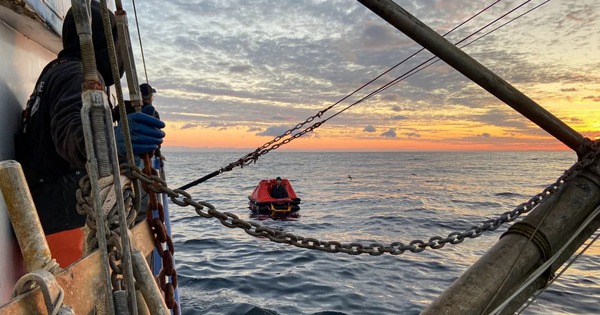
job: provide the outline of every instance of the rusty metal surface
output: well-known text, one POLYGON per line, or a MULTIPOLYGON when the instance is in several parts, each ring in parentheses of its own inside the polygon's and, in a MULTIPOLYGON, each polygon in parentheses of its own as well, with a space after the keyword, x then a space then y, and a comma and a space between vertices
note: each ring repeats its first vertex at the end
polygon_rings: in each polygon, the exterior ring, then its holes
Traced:
POLYGON ((59 270, 58 264, 51 258, 51 254, 32 198, 21 166, 17 161, 10 160, 0 162, 0 177, 4 179, 0 183, 0 189, 6 204, 9 216, 11 222, 18 240, 28 271, 32 272, 36 270, 45 268, 54 273, 59 270))
MULTIPOLYGON (((102 295, 104 284, 101 280, 102 276, 101 268, 105 262, 101 261, 99 253, 96 251, 83 259, 75 263, 55 276, 57 281, 64 291, 64 304, 72 307, 75 314, 81 315, 92 314, 96 303, 96 296, 102 295)), ((0 308, 0 314, 7 315, 19 315, 42 314, 46 314, 46 308, 44 300, 39 290, 39 288, 29 293, 19 296, 0 308)), ((141 251, 144 255, 148 255, 154 248, 153 240, 148 226, 146 222, 140 222, 132 231, 132 238, 137 249, 141 251)))

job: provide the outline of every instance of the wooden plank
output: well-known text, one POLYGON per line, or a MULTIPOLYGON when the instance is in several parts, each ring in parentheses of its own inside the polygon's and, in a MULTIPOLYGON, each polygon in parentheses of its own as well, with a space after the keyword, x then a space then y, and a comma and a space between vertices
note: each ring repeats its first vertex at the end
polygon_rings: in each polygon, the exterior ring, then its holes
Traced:
MULTIPOLYGON (((75 314, 94 314, 94 309, 97 303, 98 297, 103 294, 104 283, 102 283, 102 267, 109 262, 101 262, 99 251, 96 251, 73 264, 66 269, 55 275, 57 281, 64 291, 64 304, 72 307, 75 314)), ((8 303, 0 308, 0 314, 14 315, 47 314, 46 307, 42 296, 38 289, 37 289, 13 299, 8 303)), ((145 256, 149 255, 154 248, 154 244, 150 230, 146 221, 143 221, 132 229, 132 242, 135 248, 141 251, 145 256)))

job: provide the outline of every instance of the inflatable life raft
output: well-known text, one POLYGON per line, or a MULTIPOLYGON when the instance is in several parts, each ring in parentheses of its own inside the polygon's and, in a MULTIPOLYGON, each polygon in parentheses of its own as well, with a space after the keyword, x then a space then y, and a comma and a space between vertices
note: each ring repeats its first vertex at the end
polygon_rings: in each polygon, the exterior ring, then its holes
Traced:
POLYGON ((264 214, 274 216, 284 216, 297 214, 300 209, 299 205, 301 200, 297 196, 288 179, 282 179, 282 185, 286 190, 288 198, 273 198, 270 194, 272 187, 276 186, 276 180, 274 179, 266 180, 268 179, 262 179, 259 183, 250 196, 248 196, 249 200, 249 209, 256 214, 264 214))

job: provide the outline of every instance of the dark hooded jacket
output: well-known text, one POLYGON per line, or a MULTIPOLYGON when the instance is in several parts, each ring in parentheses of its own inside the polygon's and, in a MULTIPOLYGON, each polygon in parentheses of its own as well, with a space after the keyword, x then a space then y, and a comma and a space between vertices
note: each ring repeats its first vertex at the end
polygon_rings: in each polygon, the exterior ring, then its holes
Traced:
MULTIPOLYGON (((23 165, 30 189, 45 233, 50 234, 83 226, 86 218, 77 213, 75 193, 78 188, 78 181, 85 173, 86 154, 80 113, 82 108, 81 93, 83 78, 79 40, 73 16, 70 9, 63 23, 63 48, 58 57, 46 66, 39 78, 24 115, 22 134, 17 140, 17 157, 23 165)), ((99 2, 92 1, 92 29, 97 68, 102 80, 107 86, 112 85, 113 81, 99 2)), ((111 13, 113 38, 118 39, 114 17, 111 13)))
POLYGON ((286 188, 282 185, 277 185, 273 186, 270 192, 271 197, 277 199, 284 198, 288 198, 288 194, 286 188))

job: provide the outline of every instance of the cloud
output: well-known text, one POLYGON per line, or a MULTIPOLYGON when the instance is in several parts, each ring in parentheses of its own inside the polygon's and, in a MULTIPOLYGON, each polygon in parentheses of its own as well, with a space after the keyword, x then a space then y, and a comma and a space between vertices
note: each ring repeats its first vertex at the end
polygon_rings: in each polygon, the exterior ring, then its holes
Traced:
POLYGON ((364 132, 368 132, 371 133, 376 132, 376 128, 372 125, 367 125, 363 130, 364 132))
POLYGON ((232 73, 242 73, 249 72, 251 68, 251 66, 249 65, 240 65, 236 66, 233 66, 229 68, 229 72, 232 73))
POLYGON ((484 137, 487 138, 491 137, 491 134, 487 133, 483 133, 476 136, 480 137, 484 137))
POLYGON ((394 45, 398 45, 401 43, 401 39, 408 42, 405 36, 398 36, 398 31, 386 23, 382 23, 381 21, 375 21, 371 22, 367 22, 362 30, 362 39, 367 46, 372 49, 375 48, 383 48, 388 47, 394 45))
POLYGON ((583 97, 584 100, 588 100, 588 99, 593 101, 596 102, 600 102, 600 95, 596 96, 587 96, 583 97))
POLYGON ((271 120, 278 121, 294 121, 294 118, 289 116, 277 115, 271 117, 271 120))
POLYGON ((563 92, 574 92, 578 90, 575 88, 561 88, 560 91, 563 92))
POLYGON ((421 136, 419 133, 415 132, 407 132, 409 133, 405 133, 403 134, 409 137, 409 138, 413 137, 416 138, 420 138, 421 136))
POLYGON ((271 126, 269 127, 265 130, 255 134, 258 136, 271 136, 275 137, 284 134, 288 129, 289 131, 290 127, 282 125, 278 126, 271 126))
POLYGON ((219 122, 211 122, 205 127, 212 128, 220 128, 227 127, 228 125, 227 123, 219 122))
POLYGON ((396 130, 395 128, 391 128, 387 130, 388 131, 382 133, 381 136, 384 137, 392 138, 396 138, 397 135, 395 130, 396 130))
POLYGON ((529 120, 516 112, 510 109, 490 109, 484 114, 478 116, 474 116, 471 119, 485 123, 487 125, 516 128, 522 130, 530 130, 532 127, 528 124, 529 120))
POLYGON ((254 132, 262 130, 262 128, 258 127, 250 127, 246 130, 249 132, 254 132))
POLYGON ((576 117, 573 117, 569 118, 569 121, 573 123, 580 123, 584 121, 585 120, 576 117))
POLYGON ((182 130, 186 129, 190 129, 194 128, 198 126, 198 123, 187 123, 183 125, 179 128, 182 130))
MULTIPOLYGON (((168 1, 148 0, 148 7, 160 7, 160 10, 140 10, 139 17, 150 81, 160 92, 156 97, 157 108, 165 120, 187 123, 180 128, 200 126, 224 127, 239 126, 245 130, 269 135, 270 130, 253 128, 270 124, 288 124, 292 126, 340 99, 418 50, 420 46, 356 2, 328 1, 267 1, 245 2, 213 1, 168 1), (156 20, 169 20, 168 25, 158 25, 156 20), (209 124, 217 120, 221 125, 209 124)), ((567 106, 574 107, 577 101, 600 102, 598 91, 591 88, 600 75, 597 59, 588 57, 598 54, 599 8, 594 0, 583 0, 575 2, 550 2, 465 48, 466 52, 535 100, 542 100, 550 112, 562 112, 567 106)), ((375 126, 381 123, 382 117, 394 120, 406 119, 404 111, 410 111, 410 121, 424 125, 433 120, 465 129, 490 125, 502 127, 494 139, 509 131, 521 136, 538 128, 518 114, 498 107, 500 102, 441 61, 429 67, 339 116, 325 126, 336 131, 321 135, 340 134, 339 130, 351 126, 375 126)), ((439 33, 445 32, 482 9, 482 3, 470 2, 397 0, 400 4, 439 33)), ((406 72, 432 55, 424 51, 383 76, 356 96, 360 97, 406 72)), ((486 23, 481 15, 449 35, 447 39, 456 42, 486 23)), ((486 14, 497 17, 508 11, 509 3, 490 7, 486 14)), ((135 59, 141 60, 136 34, 132 31, 135 59)), ((583 112, 568 115, 580 117, 582 125, 592 125, 583 112)), ((134 10, 125 3, 125 10, 134 10)), ((532 8, 531 3, 521 9, 532 8)))

